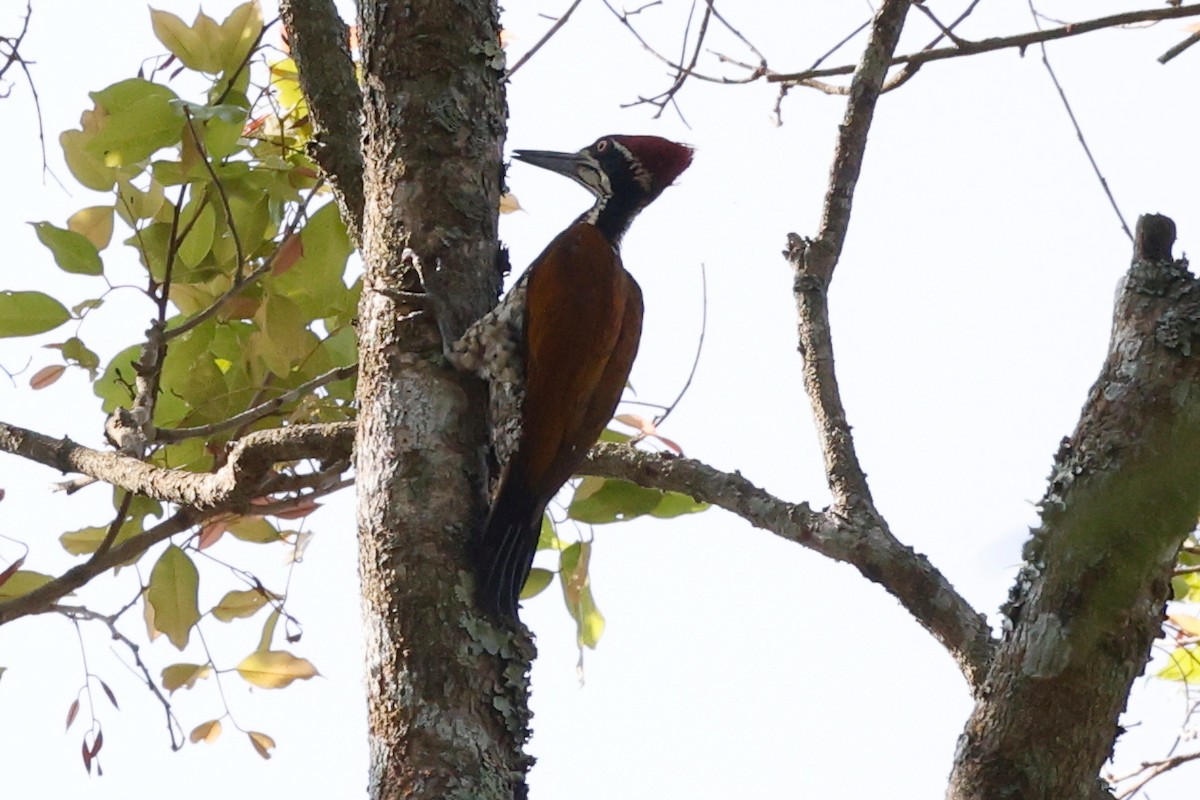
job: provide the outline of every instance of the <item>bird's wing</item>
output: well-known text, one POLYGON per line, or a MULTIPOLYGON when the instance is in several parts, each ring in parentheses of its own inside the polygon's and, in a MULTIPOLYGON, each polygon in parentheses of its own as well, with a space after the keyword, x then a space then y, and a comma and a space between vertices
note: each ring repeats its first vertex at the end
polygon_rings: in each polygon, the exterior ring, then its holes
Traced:
POLYGON ((554 491, 574 473, 588 448, 595 443, 619 401, 639 345, 642 317, 641 289, 623 267, 619 255, 600 232, 588 223, 576 223, 557 237, 530 269, 527 299, 527 359, 526 392, 522 413, 522 434, 517 459, 527 469, 529 485, 538 493, 554 491))

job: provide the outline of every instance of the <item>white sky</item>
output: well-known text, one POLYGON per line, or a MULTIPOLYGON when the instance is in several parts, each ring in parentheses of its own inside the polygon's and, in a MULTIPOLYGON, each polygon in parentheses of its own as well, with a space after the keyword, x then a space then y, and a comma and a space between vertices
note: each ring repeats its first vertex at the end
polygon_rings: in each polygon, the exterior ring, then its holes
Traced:
MULTIPOLYGON (((1105 353, 1113 291, 1131 253, 1075 139, 1035 49, 1022 58, 1013 51, 930 65, 880 106, 831 303, 842 392, 878 504, 901 539, 929 556, 977 608, 992 615, 1007 591, 1058 441, 1069 432, 1105 353)), ((597 528, 592 582, 609 627, 579 686, 572 627, 554 591, 528 604, 523 618, 537 634, 541 654, 534 672, 533 798, 940 797, 970 701, 952 661, 888 595, 856 574, 715 510, 697 517, 597 528)), ((784 103, 784 127, 772 126, 773 89, 690 84, 678 98, 691 126, 618 104, 665 89, 669 79, 597 2, 588 2, 510 86, 510 146, 571 150, 607 133, 654 133, 696 144, 694 167, 634 224, 622 250, 646 294, 647 328, 633 381, 641 400, 668 402, 687 376, 701 322, 700 264, 708 272, 708 337, 695 384, 664 430, 690 455, 745 476, 784 498, 822 506, 827 496, 796 355, 790 272, 779 254, 788 231, 814 234, 842 100, 796 88, 784 103)), ((105 738, 103 779, 87 778, 78 756, 87 710, 65 736, 62 725, 83 673, 72 626, 57 617, 20 620, 0 633, 0 779, 6 797, 142 797, 363 796, 367 757, 351 496, 346 494, 309 520, 317 536, 293 578, 289 607, 306 626, 296 652, 312 659, 325 676, 281 691, 247 691, 235 675, 222 682, 238 723, 276 738, 275 758, 264 763, 230 727, 218 742, 169 752, 161 710, 111 650, 102 630, 86 630, 88 665, 118 693, 119 713, 96 693, 105 738)), ((7 177, 0 213, 7 262, 0 288, 46 288, 76 300, 96 295, 98 280, 62 276, 25 221, 63 222, 74 209, 103 200, 73 185, 54 140, 89 104, 85 93, 134 74, 142 58, 160 53, 142 2, 38 2, 25 54, 34 60, 52 166, 70 192, 42 180, 32 105, 19 80, 0 108, 7 177)), ((1052 45, 1051 58, 1130 225, 1141 212, 1173 215, 1183 249, 1198 237, 1195 79, 1200 47, 1163 68, 1153 59, 1185 35, 1179 22, 1148 30, 1099 33, 1052 45)), ((55 541, 60 532, 109 520, 108 495, 97 488, 66 500, 46 488, 58 476, 10 457, 0 460, 0 532, 30 545, 27 568, 60 572, 72 563, 55 541)), ((780 71, 804 68, 869 14, 867 4, 796 1, 720 6, 780 71)), ((0 382, 0 419, 100 445, 102 416, 83 375, 70 375, 40 394, 27 389, 27 375, 55 357, 35 346, 64 336, 0 341, 0 365, 33 364, 15 386, 0 382)), ((518 164, 508 176, 526 211, 504 218, 503 235, 518 269, 588 203, 582 192, 555 176, 518 164)), ((1117 753, 1127 764, 1161 755, 1178 730, 1184 700, 1174 685, 1141 681, 1117 753)), ((89 319, 80 335, 106 359, 143 327, 150 311, 130 293, 89 319)), ((1023 3, 984 2, 960 34, 971 39, 1026 30, 1031 24, 1023 3)), ((513 2, 505 17, 517 56, 569 2, 513 2)), ((254 646, 258 625, 204 624, 216 657, 231 665, 254 646)), ((211 680, 172 699, 185 730, 223 712, 211 680)), ((640 15, 648 33, 673 54, 687 3, 671 0, 640 15)), ((282 554, 221 543, 218 558, 257 558, 269 586, 283 582, 282 554)), ((152 669, 201 658, 195 644, 182 656, 162 639, 141 651, 152 669)), ((931 26, 914 11, 902 50, 912 50, 933 36, 931 26)), ((108 609, 129 597, 127 576, 116 594, 97 591, 82 598, 108 609)), ((205 573, 210 602, 235 585, 215 566, 205 573)), ((11 32, 22 4, 0 3, 0 31, 11 32)), ((1182 779, 1151 786, 1154 798, 1182 796, 1182 779)), ((1077 15, 1082 3, 1046 2, 1049 15, 1077 15)), ((1133 3, 1086 3, 1088 15, 1126 10, 1133 3)), ((159 2, 190 21, 193 2, 159 2)), ((932 3, 944 20, 956 16, 961 3, 932 3)), ((133 255, 113 247, 107 262, 129 265, 133 255)), ((219 20, 235 3, 205 4, 219 20)), ((857 58, 858 41, 834 64, 857 58)), ((143 636, 133 613, 127 631, 143 636)), ((738 55, 728 39, 713 46, 738 55)))

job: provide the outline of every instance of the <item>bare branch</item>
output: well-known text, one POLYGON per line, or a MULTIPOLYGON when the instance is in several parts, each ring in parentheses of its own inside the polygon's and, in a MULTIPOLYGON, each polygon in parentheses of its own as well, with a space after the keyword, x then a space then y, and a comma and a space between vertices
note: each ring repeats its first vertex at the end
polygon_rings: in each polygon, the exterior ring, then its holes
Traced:
POLYGON ((175 534, 183 531, 202 520, 201 515, 189 509, 183 509, 152 528, 129 538, 102 554, 96 554, 86 562, 70 569, 57 578, 27 593, 0 604, 0 625, 25 616, 53 611, 58 600, 86 584, 93 578, 109 569, 136 559, 149 548, 175 534))
POLYGON ((948 581, 924 556, 917 554, 877 527, 856 527, 857 523, 833 510, 814 512, 807 503, 792 504, 778 499, 737 474, 725 473, 695 460, 639 451, 624 445, 600 443, 591 450, 581 473, 629 480, 646 487, 681 493, 730 511, 756 526, 835 560, 855 566, 866 578, 879 584, 901 602, 951 653, 974 690, 985 673, 993 645, 985 618, 973 610, 948 581))
POLYGON ((117 628, 116 623, 121 611, 111 615, 100 614, 85 607, 57 604, 46 610, 59 613, 72 620, 86 620, 99 621, 107 627, 113 639, 121 643, 129 650, 141 679, 162 706, 166 715, 168 732, 170 737, 172 750, 177 751, 183 747, 185 740, 181 726, 175 716, 169 701, 162 693, 146 665, 140 656, 140 647, 117 628))
POLYGON ((310 155, 321 168, 334 190, 341 213, 352 240, 357 244, 360 240, 364 214, 363 161, 361 145, 362 94, 358 84, 349 45, 349 32, 331 0, 281 0, 280 9, 313 125, 314 143, 310 148, 310 155))
POLYGON ((583 0, 574 0, 570 7, 559 17, 545 34, 508 70, 507 75, 510 78, 544 46, 567 22, 583 0))
MULTIPOLYGON (((1105 29, 1138 23, 1190 17, 1200 15, 1200 3, 1185 6, 1149 9, 1112 15, 1083 22, 1073 23, 1060 27, 1005 37, 997 37, 971 42, 963 41, 961 45, 891 57, 887 66, 902 64, 918 64, 1011 48, 1024 48, 1030 45, 1084 34, 1105 29)), ((855 70, 854 66, 846 65, 840 67, 808 70, 795 73, 768 75, 767 81, 794 84, 801 84, 805 81, 818 78, 852 74, 855 70)))
MULTIPOLYGON (((1098 165, 1084 136, 1083 132, 1065 92, 1049 60, 1047 50, 1044 43, 1039 43, 1042 62, 1057 92, 1075 131, 1076 135, 1094 173, 1099 181, 1106 196, 1118 219, 1120 225, 1127 238, 1133 241, 1133 236, 1118 205, 1109 185, 1098 165)), ((1031 0, 1029 0, 1029 7, 1036 26, 1040 27, 1038 16, 1031 0)))
POLYGON ((153 466, 130 456, 93 450, 66 439, 56 439, 18 427, 0 423, 0 450, 67 472, 79 472, 139 494, 201 510, 243 511, 249 509, 249 501, 261 491, 263 481, 272 476, 274 463, 310 458, 334 461, 347 460, 353 444, 354 422, 298 425, 255 432, 239 440, 230 450, 225 465, 215 472, 202 474, 153 466))

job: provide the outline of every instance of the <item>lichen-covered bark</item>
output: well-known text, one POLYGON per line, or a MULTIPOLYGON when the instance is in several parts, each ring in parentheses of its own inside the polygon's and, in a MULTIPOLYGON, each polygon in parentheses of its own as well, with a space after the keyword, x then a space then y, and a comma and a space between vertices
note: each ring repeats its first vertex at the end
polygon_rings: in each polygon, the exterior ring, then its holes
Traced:
POLYGON ((360 314, 359 433, 356 446, 360 556, 366 634, 372 800, 392 798, 509 798, 524 796, 527 667, 532 653, 527 639, 492 627, 474 613, 465 555, 468 536, 483 516, 485 397, 480 387, 445 366, 438 329, 457 334, 492 306, 498 293, 497 222, 505 115, 496 10, 493 0, 364 0, 360 4, 364 87, 364 216, 362 238, 366 275, 360 314), (437 298, 418 296, 426 289, 437 298))
POLYGON ((1006 635, 992 663, 978 702, 961 738, 947 796, 953 800, 1078 800, 1110 796, 1098 783, 1098 774, 1119 732, 1117 721, 1134 679, 1142 672, 1161 624, 1170 571, 1178 548, 1200 514, 1200 360, 1194 351, 1200 342, 1200 285, 1181 262, 1168 260, 1175 227, 1164 217, 1147 217, 1139 225, 1139 249, 1117 303, 1109 354, 1101 376, 1092 388, 1076 431, 1060 448, 1042 508, 1042 522, 1027 546, 1026 563, 1006 607, 1006 635))

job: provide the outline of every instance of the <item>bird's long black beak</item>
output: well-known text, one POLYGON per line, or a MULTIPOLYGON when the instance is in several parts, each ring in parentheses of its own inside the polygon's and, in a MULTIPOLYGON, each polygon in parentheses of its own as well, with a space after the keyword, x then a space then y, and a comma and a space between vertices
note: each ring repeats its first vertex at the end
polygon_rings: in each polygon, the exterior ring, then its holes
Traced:
POLYGON ((569 177, 575 177, 579 166, 586 161, 581 153, 566 153, 553 151, 531 150, 516 150, 513 154, 514 159, 569 177))

